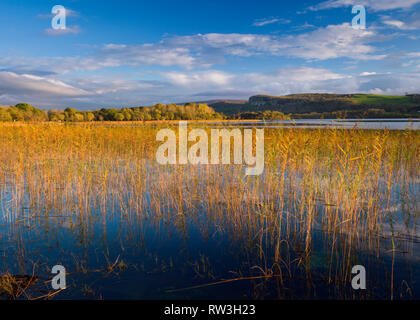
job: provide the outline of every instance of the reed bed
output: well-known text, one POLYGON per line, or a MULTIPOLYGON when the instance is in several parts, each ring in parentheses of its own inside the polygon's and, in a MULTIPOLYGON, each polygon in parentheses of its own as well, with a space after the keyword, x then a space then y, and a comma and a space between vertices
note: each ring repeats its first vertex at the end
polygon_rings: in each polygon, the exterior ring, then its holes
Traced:
MULTIPOLYGON (((358 264, 362 252, 368 252, 371 257, 391 257, 393 262, 386 279, 384 298, 393 298, 397 293, 402 296, 413 290, 410 279, 394 281, 394 258, 402 253, 417 259, 420 236, 417 229, 419 189, 420 132, 416 131, 317 129, 295 129, 265 128, 265 170, 263 175, 257 177, 245 176, 242 165, 158 165, 155 160, 157 145, 155 139, 159 126, 127 126, 115 124, 111 126, 46 124, 0 124, 0 221, 5 225, 6 233, 15 235, 16 239, 24 238, 21 227, 36 228, 50 216, 59 221, 56 234, 64 224, 79 232, 82 239, 97 237, 96 224, 118 219, 128 225, 152 224, 157 235, 164 232, 169 224, 188 239, 188 225, 194 225, 203 238, 210 238, 217 234, 222 234, 241 246, 240 258, 245 262, 236 279, 250 279, 254 280, 256 297, 262 297, 274 278, 279 288, 295 279, 305 279, 311 283, 318 281, 331 285, 330 295, 337 297, 354 297, 347 291, 351 278, 351 266, 358 264), (327 261, 320 270, 314 267, 316 258, 321 251, 327 261)), ((28 250, 22 241, 17 241, 21 246, 18 250, 23 258, 28 250)), ((289 294, 283 291, 278 297, 285 297, 289 294)))

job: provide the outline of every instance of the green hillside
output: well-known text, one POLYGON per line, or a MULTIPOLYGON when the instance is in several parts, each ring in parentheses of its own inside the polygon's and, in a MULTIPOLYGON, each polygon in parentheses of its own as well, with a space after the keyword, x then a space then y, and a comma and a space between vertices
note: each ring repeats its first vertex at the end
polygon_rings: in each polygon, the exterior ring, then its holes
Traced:
MULTIPOLYGON (((417 104, 411 100, 413 99, 409 96, 397 96, 377 95, 373 95, 359 94, 353 96, 353 100, 358 103, 360 104, 373 105, 393 105, 391 104, 410 105, 415 105, 417 104)), ((417 105, 419 104, 418 102, 417 105)))
POLYGON ((280 112, 294 118, 386 118, 397 117, 401 118, 410 117, 418 117, 420 109, 420 95, 393 96, 389 95, 357 94, 293 94, 285 96, 277 96, 259 95, 250 97, 248 102, 244 102, 218 101, 210 104, 216 111, 232 117, 241 118, 240 114, 247 114, 255 112, 260 113, 267 111, 271 111, 280 112))

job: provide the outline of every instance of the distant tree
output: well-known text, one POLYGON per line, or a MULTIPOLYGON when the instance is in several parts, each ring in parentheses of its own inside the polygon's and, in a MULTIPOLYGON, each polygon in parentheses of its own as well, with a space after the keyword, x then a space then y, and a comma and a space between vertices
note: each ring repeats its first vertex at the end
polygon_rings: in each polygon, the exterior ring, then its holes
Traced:
POLYGON ((65 120, 66 121, 70 121, 68 122, 76 121, 76 118, 77 110, 76 110, 72 108, 67 108, 64 110, 65 120))
POLYGON ((95 116, 94 113, 90 112, 85 112, 84 115, 84 120, 90 122, 95 120, 95 116))
POLYGON ((144 113, 144 121, 148 121, 152 120, 152 118, 150 114, 148 113, 144 113))
POLYGON ((25 120, 24 116, 24 112, 21 110, 15 107, 9 107, 8 111, 11 116, 13 121, 23 121, 25 120))
POLYGON ((124 118, 124 114, 120 112, 116 112, 118 113, 115 113, 114 118, 115 121, 122 121, 126 118, 124 118))
POLYGON ((64 121, 68 122, 97 121, 139 121, 162 120, 179 120, 220 119, 224 116, 214 111, 214 109, 205 104, 189 103, 182 105, 168 104, 170 105, 161 104, 157 104, 151 107, 137 107, 116 109, 112 108, 107 109, 105 108, 93 111, 79 111, 73 108, 69 107, 62 111, 58 110, 50 110, 47 112, 36 108, 26 103, 21 103, 14 106, 3 108, 0 112, 0 121, 64 121))
POLYGON ((121 109, 121 111, 124 117, 124 120, 129 121, 131 121, 133 119, 134 111, 128 108, 125 108, 121 109))
POLYGON ((49 121, 63 121, 65 120, 65 116, 64 112, 55 110, 49 110, 48 113, 48 117, 49 121))
POLYGON ((31 111, 35 108, 30 105, 31 104, 24 103, 20 103, 15 106, 15 107, 20 110, 25 111, 31 111))
POLYGON ((8 112, 12 118, 13 121, 46 121, 48 120, 48 116, 46 112, 36 108, 26 103, 20 103, 7 109, 8 112))
POLYGON ((11 115, 6 108, 0 107, 0 121, 4 122, 8 122, 13 120, 11 115))

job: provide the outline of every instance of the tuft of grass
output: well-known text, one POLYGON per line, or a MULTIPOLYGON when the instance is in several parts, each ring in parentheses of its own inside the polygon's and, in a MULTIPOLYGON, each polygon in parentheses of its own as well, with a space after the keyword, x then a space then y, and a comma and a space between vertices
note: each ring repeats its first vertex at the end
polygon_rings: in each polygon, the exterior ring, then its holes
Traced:
POLYGON ((12 275, 8 273, 0 276, 0 296, 4 296, 8 299, 16 299, 20 297, 24 292, 28 288, 38 282, 39 278, 32 276, 12 275))

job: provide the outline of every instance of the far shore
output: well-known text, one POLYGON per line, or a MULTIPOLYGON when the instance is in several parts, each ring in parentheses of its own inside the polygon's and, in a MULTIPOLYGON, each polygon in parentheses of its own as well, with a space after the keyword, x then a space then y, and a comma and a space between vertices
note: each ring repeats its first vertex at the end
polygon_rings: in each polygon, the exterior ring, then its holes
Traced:
POLYGON ((123 125, 130 124, 140 124, 144 125, 155 124, 177 124, 181 121, 186 121, 189 123, 200 123, 223 122, 239 122, 237 121, 245 122, 268 121, 271 120, 251 119, 241 119, 233 120, 231 119, 227 120, 217 119, 212 120, 161 120, 139 121, 83 121, 77 122, 55 121, 35 121, 31 122, 31 121, 26 122, 22 121, 8 122, 0 122, 4 125, 8 125, 13 126, 13 125, 32 124, 42 124, 63 125, 67 124, 78 125, 106 124, 119 124, 123 125))
POLYGON ((353 119, 347 119, 343 118, 337 119, 314 119, 310 118, 294 119, 276 119, 272 120, 268 119, 265 120, 261 119, 220 119, 198 120, 161 120, 139 121, 82 121, 78 122, 54 121, 28 121, 0 122, 1 125, 6 126, 17 126, 34 124, 35 125, 50 125, 54 126, 73 125, 79 126, 88 125, 118 125, 122 126, 137 125, 147 126, 151 125, 170 124, 177 125, 181 121, 185 121, 189 123, 225 123, 248 122, 281 121, 319 120, 362 121, 387 121, 391 120, 412 121, 420 121, 420 118, 411 118, 377 118, 373 119, 369 118, 353 119))

